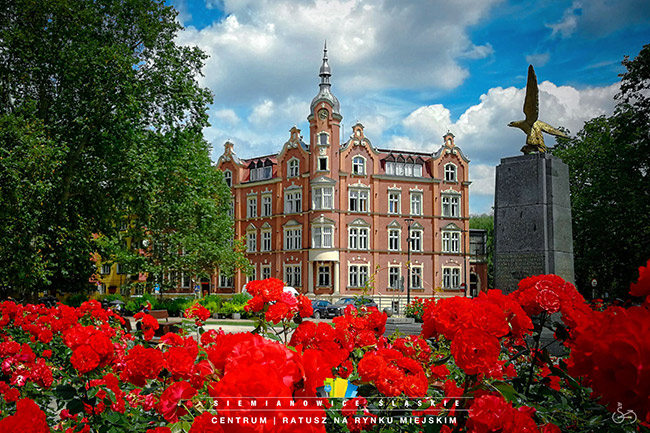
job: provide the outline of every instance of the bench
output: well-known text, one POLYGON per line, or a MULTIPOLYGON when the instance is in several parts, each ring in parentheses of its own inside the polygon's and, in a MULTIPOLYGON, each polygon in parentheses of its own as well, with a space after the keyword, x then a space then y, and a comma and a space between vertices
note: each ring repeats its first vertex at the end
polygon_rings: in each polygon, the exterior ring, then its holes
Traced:
POLYGON ((155 336, 159 337, 169 332, 177 333, 181 328, 182 322, 182 318, 170 318, 169 314, 167 310, 153 310, 148 313, 157 320, 160 326, 156 332, 155 336))

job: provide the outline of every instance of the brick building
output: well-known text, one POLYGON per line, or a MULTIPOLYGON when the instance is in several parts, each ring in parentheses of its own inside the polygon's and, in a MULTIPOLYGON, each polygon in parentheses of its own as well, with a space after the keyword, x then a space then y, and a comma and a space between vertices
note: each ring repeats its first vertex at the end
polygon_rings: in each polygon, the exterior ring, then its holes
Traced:
MULTIPOLYGON (((469 279, 469 205, 468 159, 455 144, 453 134, 447 133, 438 152, 430 153, 378 148, 367 138, 362 124, 353 125, 351 136, 343 142, 340 129, 342 118, 339 102, 331 91, 331 72, 325 48, 321 67, 319 91, 310 104, 308 140, 304 140, 299 129, 292 127, 288 140, 277 153, 248 159, 237 158, 234 143, 227 142, 217 164, 232 189, 235 234, 245 239, 248 257, 255 270, 254 279, 276 277, 305 293, 333 297, 360 294, 365 286, 371 287, 369 294, 384 304, 398 297, 405 299, 408 282, 408 240, 410 232, 410 285, 412 297, 446 296, 463 295, 469 279)), ((232 278, 216 274, 211 285, 214 292, 240 291, 248 277, 239 273, 232 278)))

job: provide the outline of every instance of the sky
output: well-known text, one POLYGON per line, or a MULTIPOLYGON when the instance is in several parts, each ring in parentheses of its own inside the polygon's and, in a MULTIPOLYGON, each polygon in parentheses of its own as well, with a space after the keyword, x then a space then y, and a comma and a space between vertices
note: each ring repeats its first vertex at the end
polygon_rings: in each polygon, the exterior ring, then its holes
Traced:
MULTIPOLYGON (((501 158, 519 155, 526 138, 522 131, 506 126, 510 121, 524 119, 523 106, 528 64, 534 65, 539 84, 540 119, 577 135, 587 120, 614 112, 624 56, 635 57, 644 45, 650 43, 650 8, 645 0, 540 0, 536 1, 476 0, 171 0, 184 27, 177 37, 178 44, 198 46, 209 55, 199 82, 213 91, 214 101, 210 108, 210 125, 203 133, 213 147, 212 159, 217 161, 226 140, 231 140, 239 157, 248 158, 279 152, 289 137, 289 131, 295 124, 308 137, 309 104, 317 92, 323 45, 327 40, 333 94, 340 100, 344 137, 348 137, 355 122, 362 122, 365 134, 375 147, 436 152, 443 143, 442 137, 448 130, 455 135, 455 142, 470 159, 470 214, 491 213, 494 199, 494 175, 501 158)), ((555 145, 553 136, 545 136, 547 146, 555 145)))

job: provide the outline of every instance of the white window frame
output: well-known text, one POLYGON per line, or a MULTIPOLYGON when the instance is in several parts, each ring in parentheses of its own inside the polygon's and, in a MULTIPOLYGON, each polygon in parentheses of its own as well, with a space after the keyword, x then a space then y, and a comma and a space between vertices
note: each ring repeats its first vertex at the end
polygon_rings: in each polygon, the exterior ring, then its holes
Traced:
POLYGON ((400 285, 401 277, 401 265, 390 265, 389 263, 388 270, 388 287, 391 289, 398 289, 400 285))
POLYGON ((180 282, 181 280, 180 287, 183 288, 190 288, 191 286, 191 276, 182 272, 181 271, 180 282))
POLYGON ((329 171, 329 161, 327 156, 319 156, 317 162, 318 166, 317 167, 317 171, 321 172, 325 172, 329 171), (326 162, 325 163, 325 168, 322 168, 322 161, 326 162))
POLYGON ((222 173, 224 173, 224 179, 228 187, 232 187, 232 173, 230 170, 226 170, 222 173))
POLYGON ((112 265, 108 264, 102 264, 101 267, 101 274, 104 275, 110 275, 111 273, 112 265))
POLYGON ((234 216, 235 206, 235 200, 233 196, 230 201, 230 205, 227 211, 228 216, 231 218, 235 217, 234 216))
POLYGON ((251 271, 252 269, 252 274, 248 275, 247 273, 246 278, 247 283, 251 281, 257 280, 257 269, 255 264, 252 264, 251 271))
POLYGON ((413 216, 418 216, 422 215, 423 211, 423 193, 418 191, 410 192, 410 214, 413 216))
POLYGON ((401 229, 397 228, 388 228, 388 251, 401 251, 401 229))
POLYGON ((298 177, 300 173, 299 172, 300 161, 296 158, 291 158, 287 163, 287 178, 298 177))
POLYGON ((457 175, 458 171, 457 167, 453 162, 452 164, 451 162, 444 165, 444 178, 446 182, 457 182, 457 175))
POLYGON ((324 263, 317 263, 317 287, 332 287, 332 267, 330 263, 322 264, 324 263), (328 281, 324 282, 325 275, 328 281))
POLYGON ((297 287, 302 287, 302 264, 284 264, 284 275, 283 279, 288 286, 296 288, 297 287))
POLYGON ((447 217, 461 217, 461 194, 446 193, 442 195, 441 206, 442 216, 447 217))
POLYGON ((260 267, 260 275, 262 280, 266 279, 271 278, 271 265, 269 264, 262 264, 260 267))
POLYGON ((329 146, 330 144, 330 135, 328 132, 322 131, 318 133, 317 138, 317 145, 320 146, 329 146), (321 139, 325 136, 325 140, 321 139))
POLYGON ((348 288, 364 288, 369 279, 369 264, 365 264, 348 264, 348 288))
POLYGON ((355 250, 369 250, 369 227, 351 226, 348 229, 348 249, 355 250))
POLYGON ((271 216, 272 214, 272 194, 270 193, 266 193, 261 195, 261 212, 260 216, 264 217, 265 216, 271 216))
POLYGON ((388 191, 388 214, 400 214, 401 210, 401 191, 388 191))
POLYGON ((370 193, 369 189, 365 188, 350 188, 348 191, 348 195, 349 199, 348 204, 350 212, 361 213, 369 213, 369 201, 370 193))
POLYGON ((292 226, 284 227, 284 250, 298 250, 302 249, 302 226, 292 226))
POLYGON ((251 196, 247 197, 247 218, 253 218, 257 217, 257 196, 255 195, 256 196, 251 196))
POLYGON ((284 205, 284 209, 286 214, 302 213, 302 190, 290 190, 285 192, 284 199, 285 197, 284 205))
POLYGON ((271 251, 272 249, 272 230, 270 229, 264 229, 262 230, 261 231, 261 242, 260 251, 265 252, 271 251))
POLYGON ((220 271, 219 272, 219 283, 218 287, 221 288, 230 288, 234 287, 234 280, 233 276, 228 276, 224 273, 220 271))
POLYGON ((352 174, 355 175, 366 175, 366 158, 360 155, 355 155, 352 159, 352 174))
POLYGON ((448 289, 459 289, 461 284, 461 267, 442 267, 443 275, 443 288, 448 289))
POLYGON ((423 165, 419 163, 411 163, 392 161, 386 161, 385 171, 387 175, 403 177, 422 177, 423 171, 423 165))
POLYGON ((419 252, 423 251, 423 230, 421 229, 411 229, 411 251, 414 252, 419 252))
POLYGON ((334 225, 323 225, 319 224, 312 227, 312 248, 333 248, 334 240, 334 225))
POLYGON ((257 230, 249 229, 248 229, 246 233, 246 252, 249 253, 257 252, 257 230))
POLYGON ((333 187, 330 186, 326 187, 312 187, 312 206, 314 210, 318 210, 333 209, 334 196, 333 187))
POLYGON ((458 230, 443 230, 442 235, 442 248, 443 252, 448 253, 460 253, 461 237, 461 232, 458 230))
POLYGON ((410 270, 411 274, 411 286, 410 284, 411 289, 422 289, 423 287, 422 283, 423 279, 422 277, 423 275, 423 266, 411 266, 410 270))

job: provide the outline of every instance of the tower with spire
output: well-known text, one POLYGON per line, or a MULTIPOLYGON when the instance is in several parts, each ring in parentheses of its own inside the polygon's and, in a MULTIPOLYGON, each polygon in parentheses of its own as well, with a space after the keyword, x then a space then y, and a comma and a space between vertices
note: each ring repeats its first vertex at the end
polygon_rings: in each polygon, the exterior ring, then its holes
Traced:
POLYGON ((313 172, 335 179, 338 174, 338 162, 337 157, 340 144, 340 128, 342 117, 340 113, 340 103, 331 90, 331 69, 328 60, 326 41, 323 50, 323 58, 319 73, 320 81, 318 94, 312 99, 308 119, 310 126, 311 159, 310 164, 313 172))

